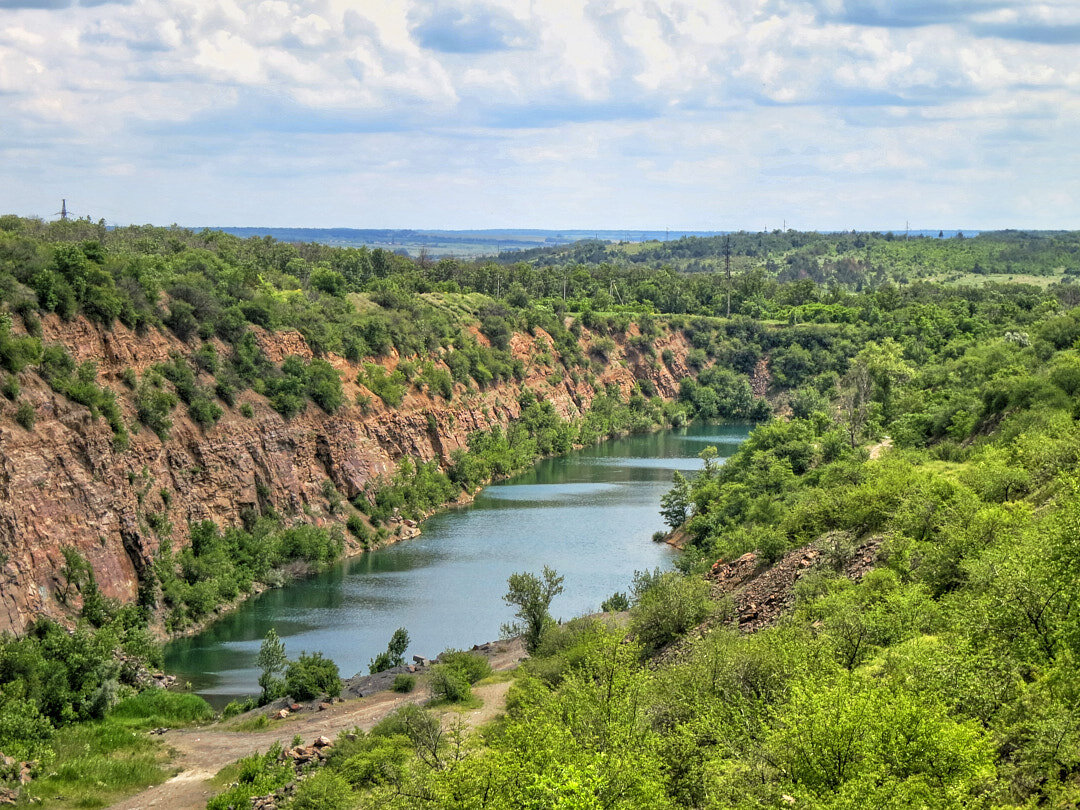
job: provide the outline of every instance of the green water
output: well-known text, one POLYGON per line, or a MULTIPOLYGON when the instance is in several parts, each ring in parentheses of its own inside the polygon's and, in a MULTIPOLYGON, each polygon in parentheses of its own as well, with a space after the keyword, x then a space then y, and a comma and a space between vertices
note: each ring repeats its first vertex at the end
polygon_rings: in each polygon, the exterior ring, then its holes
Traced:
POLYGON ((254 660, 264 634, 274 626, 292 657, 303 651, 320 651, 337 662, 344 676, 367 672, 368 661, 383 649, 396 627, 406 626, 412 639, 409 653, 432 657, 447 647, 465 648, 499 637, 500 625, 512 619, 512 610, 502 602, 508 576, 515 571, 535 571, 548 564, 565 577, 564 591, 551 605, 554 616, 565 618, 597 610, 601 601, 617 590, 627 591, 634 570, 671 566, 672 549, 649 538, 664 527, 657 509, 674 471, 693 472, 701 467, 697 455, 704 447, 715 444, 722 458, 731 455, 750 430, 744 425, 694 425, 687 428, 613 440, 563 457, 542 461, 529 472, 485 489, 471 506, 446 512, 423 523, 421 537, 342 562, 325 572, 252 599, 198 635, 168 644, 165 668, 191 682, 198 692, 218 705, 232 697, 258 692, 254 660))

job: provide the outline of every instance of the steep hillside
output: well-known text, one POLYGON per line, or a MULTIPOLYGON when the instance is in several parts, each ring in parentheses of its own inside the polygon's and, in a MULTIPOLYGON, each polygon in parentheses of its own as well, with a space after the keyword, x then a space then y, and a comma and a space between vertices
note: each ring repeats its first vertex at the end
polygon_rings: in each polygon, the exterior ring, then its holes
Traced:
MULTIPOLYGON (((348 404, 366 396, 366 408, 351 403, 331 415, 310 403, 299 415, 287 420, 254 391, 243 391, 215 424, 205 429, 177 411, 167 441, 144 427, 123 451, 117 450, 108 423, 52 389, 34 369, 19 373, 20 399, 32 404, 36 418, 32 430, 15 423, 16 405, 5 402, 0 420, 0 631, 22 631, 37 615, 68 616, 75 605, 65 603, 64 547, 74 548, 90 564, 103 595, 128 603, 136 598, 140 576, 152 565, 164 536, 175 549, 187 543, 189 523, 210 519, 222 527, 239 525, 243 509, 272 509, 289 520, 338 525, 344 516, 330 514, 325 481, 350 500, 365 491, 367 485, 392 473, 402 456, 446 462, 454 449, 466 447, 471 432, 509 424, 520 412, 519 395, 526 387, 551 404, 564 419, 578 418, 588 409, 599 387, 613 383, 628 397, 638 378, 651 380, 658 394, 668 399, 676 395, 689 348, 681 332, 667 333, 656 340, 656 349, 670 351, 668 364, 649 362, 628 344, 636 329, 617 336, 596 385, 552 372, 560 356, 545 331, 513 334, 509 351, 527 367, 524 379, 470 391, 458 382, 451 400, 410 387, 400 407, 390 408, 355 381, 362 366, 332 354, 327 357, 341 377, 348 404), (251 419, 240 414, 245 404, 253 409, 251 419)), ((190 358, 196 347, 155 328, 139 336, 118 322, 108 329, 80 317, 66 322, 51 314, 42 320, 43 343, 64 345, 76 362, 96 361, 99 384, 121 394, 119 404, 127 423, 138 424, 132 393, 122 380, 128 369, 140 374, 178 354, 190 358)), ((278 364, 287 356, 312 357, 303 336, 293 331, 269 332, 252 326, 265 357, 278 364)), ((380 364, 392 370, 399 361, 393 350, 380 364)), ((594 335, 584 329, 579 344, 587 352, 594 335)))

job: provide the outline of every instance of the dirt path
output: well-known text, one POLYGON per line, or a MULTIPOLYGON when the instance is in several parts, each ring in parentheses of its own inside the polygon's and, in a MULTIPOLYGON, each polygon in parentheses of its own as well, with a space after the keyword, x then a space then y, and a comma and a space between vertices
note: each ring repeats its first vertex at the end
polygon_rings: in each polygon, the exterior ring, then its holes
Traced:
MULTIPOLYGON (((265 751, 277 741, 287 746, 297 734, 308 744, 318 736, 336 737, 339 733, 358 727, 366 732, 399 707, 410 703, 421 704, 431 696, 426 687, 409 694, 401 694, 385 691, 335 704, 323 711, 306 710, 282 721, 273 721, 272 728, 251 732, 228 731, 217 724, 208 727, 170 730, 162 734, 162 741, 176 753, 172 764, 181 770, 175 776, 163 783, 113 805, 111 810, 143 810, 147 808, 166 808, 170 810, 200 810, 205 807, 207 800, 221 789, 208 781, 224 766, 240 758, 265 751)), ((476 687, 473 693, 483 701, 482 708, 462 713, 448 709, 440 714, 444 721, 460 716, 471 729, 492 720, 503 710, 510 680, 476 687)), ((521 644, 505 645, 489 657, 494 670, 503 671, 515 668, 524 654, 521 644)), ((250 716, 268 711, 264 708, 250 716)))
POLYGON ((874 460, 878 459, 883 455, 893 446, 893 442, 890 436, 885 436, 882 441, 870 447, 869 452, 869 459, 874 460))

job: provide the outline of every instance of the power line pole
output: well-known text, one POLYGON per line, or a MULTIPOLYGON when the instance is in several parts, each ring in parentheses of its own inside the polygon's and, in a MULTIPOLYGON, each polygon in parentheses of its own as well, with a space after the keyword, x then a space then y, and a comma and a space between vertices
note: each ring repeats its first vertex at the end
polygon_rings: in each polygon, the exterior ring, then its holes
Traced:
POLYGON ((731 244, 730 235, 726 235, 723 244, 723 253, 725 260, 726 284, 727 290, 726 313, 726 317, 730 319, 731 301, 731 288, 732 284, 731 273, 731 244))
POLYGON ((58 213, 62 221, 66 221, 69 217, 70 213, 66 207, 66 197, 62 201, 62 208, 58 213))

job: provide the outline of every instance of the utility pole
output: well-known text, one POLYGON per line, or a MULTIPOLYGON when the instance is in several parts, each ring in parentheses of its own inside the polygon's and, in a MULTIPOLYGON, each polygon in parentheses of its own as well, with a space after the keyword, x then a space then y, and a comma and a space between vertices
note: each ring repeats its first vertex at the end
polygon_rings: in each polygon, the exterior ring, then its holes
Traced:
POLYGON ((730 319, 731 303, 731 288, 732 284, 731 273, 731 244, 730 235, 726 235, 723 244, 723 253, 725 261, 726 284, 727 290, 726 313, 726 317, 730 319))
POLYGON ((58 213, 62 221, 66 221, 68 218, 70 213, 66 207, 66 197, 62 201, 62 205, 61 209, 58 213))

